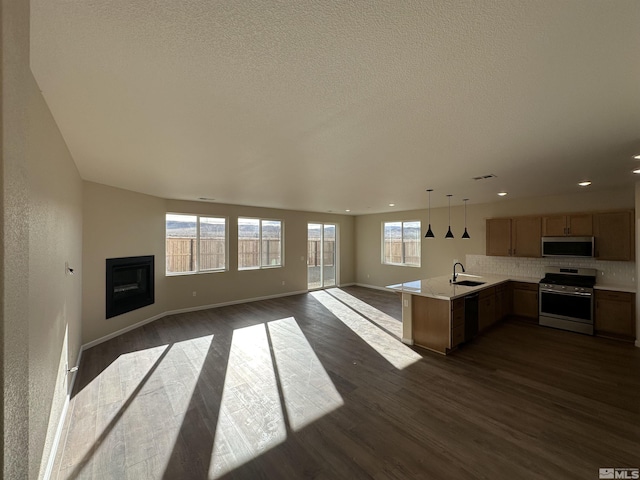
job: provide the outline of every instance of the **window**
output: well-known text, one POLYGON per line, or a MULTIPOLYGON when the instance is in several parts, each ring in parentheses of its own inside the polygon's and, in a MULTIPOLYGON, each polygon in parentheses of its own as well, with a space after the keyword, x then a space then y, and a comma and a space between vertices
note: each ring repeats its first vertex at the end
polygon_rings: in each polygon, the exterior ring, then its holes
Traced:
POLYGON ((409 221, 405 222, 383 222, 383 242, 382 263, 385 264, 415 266, 420 266, 421 258, 421 225, 420 221, 409 221))
POLYGON ((166 214, 166 274, 194 273, 226 270, 226 251, 227 239, 226 218, 191 215, 166 214))
POLYGON ((267 220, 251 218, 238 218, 238 269, 241 270, 282 266, 282 222, 279 220, 267 220))

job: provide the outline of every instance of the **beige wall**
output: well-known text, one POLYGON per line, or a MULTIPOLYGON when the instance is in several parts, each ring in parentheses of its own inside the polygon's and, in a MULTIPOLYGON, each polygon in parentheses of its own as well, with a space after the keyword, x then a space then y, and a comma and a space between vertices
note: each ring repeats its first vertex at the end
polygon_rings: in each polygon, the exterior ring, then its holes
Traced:
POLYGON ((83 344, 114 332, 164 312, 167 308, 165 284, 162 268, 164 253, 164 230, 165 200, 155 197, 84 181, 83 186, 83 253, 82 316, 83 320, 82 339, 83 344), (105 320, 105 259, 154 254, 156 258, 155 287, 156 303, 138 310, 105 320))
POLYGON ((82 182, 73 160, 34 79, 30 76, 28 84, 30 92, 28 149, 29 211, 29 436, 30 478, 43 477, 61 415, 68 395, 72 377, 67 375, 66 367, 77 363, 81 345, 82 247, 82 182), (74 271, 74 275, 68 275, 65 270, 66 262, 74 271))
POLYGON ((423 228, 423 235, 426 231, 428 214, 427 209, 421 210, 362 216, 356 217, 356 282, 363 285, 381 286, 451 273, 453 260, 457 259, 463 263, 467 254, 485 255, 486 233, 485 222, 486 218, 522 215, 567 212, 594 211, 621 208, 634 208, 634 189, 630 188, 604 191, 589 191, 568 195, 512 200, 504 198, 493 203, 476 205, 469 201, 467 207, 467 223, 470 239, 460 239, 464 229, 464 211, 461 205, 451 206, 451 226, 455 239, 444 239, 448 224, 448 208, 431 209, 431 222, 436 238, 422 240, 422 258, 421 268, 381 265, 381 249, 382 221, 421 220, 423 228))
POLYGON ((0 16, 1 66, 2 83, 1 102, 2 193, 1 198, 2 226, 0 263, 1 273, 0 315, 2 352, 2 443, 2 478, 9 479, 27 478, 29 467, 28 447, 29 443, 28 416, 28 267, 28 203, 26 165, 26 153, 28 120, 26 114, 29 96, 28 84, 29 14, 29 3, 16 0, 2 0, 0 16))
POLYGON ((340 243, 340 283, 354 283, 354 217, 324 213, 314 213, 254 207, 162 199, 89 182, 84 182, 83 317, 83 343, 87 344, 135 324, 166 312, 303 291, 307 290, 306 265, 307 222, 333 222, 338 224, 340 243), (165 216, 166 212, 223 216, 229 218, 229 270, 224 272, 174 276, 165 276, 165 216), (105 259, 138 255, 156 255, 156 304, 105 320, 105 259), (243 271, 237 271, 237 235, 236 220, 238 216, 282 219, 284 223, 285 258, 283 268, 243 271))
POLYGON ((68 391, 65 364, 76 360, 80 350, 81 258, 81 181, 73 161, 29 70, 29 2, 3 0, 2 5, 2 210, 2 244, 0 314, 2 327, 3 421, 2 478, 39 478, 43 476, 68 391), (65 261, 72 263, 79 272, 73 279, 65 277, 65 261))
MULTIPOLYGON (((636 278, 636 347, 640 347, 640 290, 637 289, 640 287, 640 262, 636 262, 636 267, 637 271, 636 278)), ((640 180, 636 184, 635 194, 636 192, 636 259, 638 256, 638 252, 640 252, 640 180)))

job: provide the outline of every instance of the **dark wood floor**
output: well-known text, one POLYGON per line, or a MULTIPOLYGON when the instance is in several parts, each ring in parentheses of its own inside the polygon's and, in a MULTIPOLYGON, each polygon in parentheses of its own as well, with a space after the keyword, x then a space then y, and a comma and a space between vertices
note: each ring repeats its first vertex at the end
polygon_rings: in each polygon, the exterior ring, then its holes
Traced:
POLYGON ((396 339, 401 311, 397 295, 356 286, 167 317, 92 348, 84 352, 52 478, 139 479, 202 479, 209 478, 280 479, 312 478, 325 479, 453 479, 585 479, 598 478, 598 467, 640 467, 640 350, 631 345, 542 327, 516 319, 504 322, 447 357, 405 346, 396 339))

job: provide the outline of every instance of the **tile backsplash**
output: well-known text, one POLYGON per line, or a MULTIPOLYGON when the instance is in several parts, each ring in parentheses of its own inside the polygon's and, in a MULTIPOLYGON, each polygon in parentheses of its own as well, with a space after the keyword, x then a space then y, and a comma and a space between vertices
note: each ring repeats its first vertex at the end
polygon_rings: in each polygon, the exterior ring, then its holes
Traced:
POLYGON ((602 261, 591 258, 546 258, 502 257, 479 255, 466 255, 465 267, 469 272, 487 274, 495 274, 519 277, 543 277, 547 266, 555 266, 579 268, 594 268, 598 270, 597 283, 616 285, 636 285, 636 262, 608 261, 602 261))

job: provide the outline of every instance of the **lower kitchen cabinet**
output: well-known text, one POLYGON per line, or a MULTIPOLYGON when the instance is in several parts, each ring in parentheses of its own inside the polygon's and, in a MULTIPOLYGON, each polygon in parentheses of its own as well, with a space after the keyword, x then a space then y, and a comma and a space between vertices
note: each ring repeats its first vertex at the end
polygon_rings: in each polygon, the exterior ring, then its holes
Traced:
POLYGON ((464 297, 455 299, 451 301, 415 295, 412 298, 412 332, 414 344, 442 354, 447 354, 465 340, 466 331, 465 324, 467 315, 464 297))
POLYGON ((495 311, 496 321, 500 321, 510 314, 512 310, 512 298, 510 290, 509 284, 506 283, 496 286, 495 297, 495 311))
POLYGON ((537 319, 539 307, 538 300, 538 289, 539 285, 537 283, 517 282, 511 282, 512 294, 512 309, 511 311, 513 315, 535 319, 537 319))
POLYGON ((451 302, 451 348, 455 347, 464 341, 465 335, 465 306, 464 297, 459 299, 456 299, 451 302))
POLYGON ((412 332, 414 344, 437 352, 445 354, 448 349, 452 348, 451 343, 452 323, 450 319, 452 308, 450 301, 430 298, 416 295, 412 295, 412 318, 413 330, 412 332))
POLYGON ((626 292, 595 290, 595 334, 601 336, 619 339, 623 340, 634 341, 636 337, 635 306, 635 294, 626 292))
POLYGON ((478 330, 481 331, 489 327, 495 323, 496 319, 495 287, 492 287, 479 291, 478 312, 478 330))

